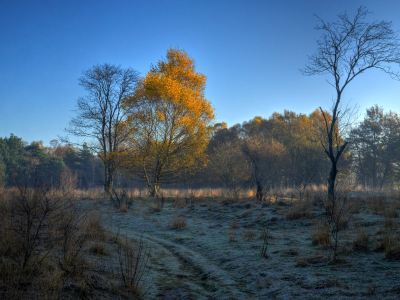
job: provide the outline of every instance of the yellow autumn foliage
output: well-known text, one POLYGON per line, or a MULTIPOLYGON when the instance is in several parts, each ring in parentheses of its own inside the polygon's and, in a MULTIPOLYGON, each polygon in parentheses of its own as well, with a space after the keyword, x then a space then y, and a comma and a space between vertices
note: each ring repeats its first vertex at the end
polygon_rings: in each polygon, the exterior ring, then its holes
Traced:
POLYGON ((134 173, 146 180, 152 195, 156 195, 161 182, 172 182, 178 178, 196 171, 200 165, 204 165, 205 157, 203 153, 207 146, 211 134, 214 117, 214 109, 204 95, 206 83, 206 76, 196 71, 195 60, 189 57, 185 51, 178 48, 169 48, 166 57, 151 67, 151 71, 140 81, 134 95, 123 100, 123 108, 127 113, 127 118, 124 125, 130 131, 131 137, 127 146, 126 156, 127 164, 134 173))

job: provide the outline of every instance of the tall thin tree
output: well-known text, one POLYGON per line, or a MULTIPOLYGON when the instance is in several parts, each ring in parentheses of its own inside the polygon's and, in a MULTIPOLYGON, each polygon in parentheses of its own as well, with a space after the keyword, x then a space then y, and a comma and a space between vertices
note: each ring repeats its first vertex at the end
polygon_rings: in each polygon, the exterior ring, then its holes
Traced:
POLYGON ((135 70, 131 68, 124 69, 119 66, 106 63, 102 64, 97 64, 90 68, 83 71, 78 83, 86 90, 87 95, 78 99, 77 102, 76 116, 72 118, 66 132, 78 137, 89 138, 94 141, 89 144, 91 149, 98 153, 104 165, 105 173, 104 187, 106 192, 110 195, 112 190, 115 172, 118 166, 118 157, 120 145, 124 142, 127 137, 127 133, 119 126, 125 118, 125 113, 121 108, 121 100, 132 94, 139 79, 139 73, 135 70))
POLYGON ((320 75, 329 74, 333 77, 333 81, 326 81, 336 89, 336 98, 329 116, 325 111, 320 108, 325 120, 326 142, 322 142, 325 151, 331 162, 331 168, 328 180, 328 195, 329 199, 334 199, 335 182, 338 171, 337 164, 348 143, 346 140, 336 139, 338 133, 337 127, 343 125, 346 114, 350 111, 340 109, 343 91, 354 78, 370 69, 378 69, 387 73, 394 79, 400 80, 400 73, 392 69, 391 65, 400 63, 400 44, 396 33, 392 28, 392 23, 386 21, 364 22, 369 12, 365 7, 361 6, 353 19, 350 19, 346 12, 339 14, 336 22, 326 22, 317 16, 319 24, 314 28, 323 32, 321 37, 317 42, 317 50, 313 55, 308 57, 308 63, 301 71, 303 75, 320 75))

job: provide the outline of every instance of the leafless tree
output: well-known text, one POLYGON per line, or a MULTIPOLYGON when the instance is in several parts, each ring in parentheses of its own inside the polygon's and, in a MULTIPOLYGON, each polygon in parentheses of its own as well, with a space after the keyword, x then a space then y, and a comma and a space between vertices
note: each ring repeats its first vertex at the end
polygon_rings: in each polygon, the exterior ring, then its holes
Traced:
POLYGON ((242 145, 240 143, 226 142, 218 145, 210 156, 211 158, 209 163, 208 163, 206 171, 210 176, 214 182, 216 181, 224 184, 225 188, 229 190, 230 194, 235 198, 239 197, 240 192, 249 181, 250 177, 250 167, 246 160, 246 157, 241 149, 242 145))
POLYGON ((105 63, 95 65, 88 69, 83 71, 82 76, 79 80, 79 84, 87 91, 87 95, 78 99, 77 102, 76 117, 72 118, 66 132, 78 137, 89 138, 95 141, 90 145, 91 149, 98 153, 104 164, 105 172, 105 190, 110 196, 112 192, 114 174, 118 165, 118 152, 121 145, 126 139, 128 134, 118 125, 125 119, 125 114, 121 107, 121 100, 132 93, 139 79, 139 73, 135 70, 131 68, 124 69, 118 66, 105 63))
POLYGON ((392 23, 385 21, 377 21, 370 23, 364 21, 369 13, 365 7, 360 6, 354 19, 350 19, 346 12, 339 14, 336 22, 326 22, 316 15, 319 23, 314 29, 323 31, 321 38, 317 42, 317 50, 314 55, 308 57, 308 63, 301 71, 303 75, 320 75, 329 74, 333 76, 334 81, 326 81, 336 89, 336 99, 329 114, 320 108, 325 121, 325 128, 327 139, 326 143, 322 143, 325 151, 331 162, 331 168, 328 180, 328 197, 334 198, 335 182, 338 171, 337 164, 348 143, 346 140, 335 139, 338 135, 338 122, 347 116, 351 115, 351 110, 341 110, 340 107, 343 91, 352 80, 369 69, 379 69, 390 75, 393 79, 400 80, 400 73, 392 69, 391 65, 400 63, 400 53, 399 40, 396 33, 392 28, 392 23))
POLYGON ((268 139, 260 135, 254 137, 250 137, 245 140, 242 145, 242 149, 243 153, 247 159, 250 172, 250 184, 256 188, 256 198, 258 201, 262 201, 267 189, 280 181, 279 174, 281 174, 286 160, 286 152, 283 146, 279 143, 275 142, 271 139, 268 139))

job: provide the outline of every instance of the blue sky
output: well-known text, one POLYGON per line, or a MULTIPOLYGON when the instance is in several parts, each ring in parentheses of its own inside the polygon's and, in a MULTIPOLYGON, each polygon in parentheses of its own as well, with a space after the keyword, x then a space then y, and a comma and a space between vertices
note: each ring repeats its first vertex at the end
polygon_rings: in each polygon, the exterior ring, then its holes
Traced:
MULTIPOLYGON (((87 0, 83 1, 61 0, 44 1, 0 0, 0 137, 8 136, 12 133, 27 141, 42 140, 47 144, 59 135, 66 135, 63 131, 72 116, 77 98, 86 94, 77 82, 81 72, 96 63, 108 62, 134 68, 144 76, 151 65, 163 57, 170 46, 178 46, 188 52, 197 62, 198 70, 208 77, 206 95, 216 109, 216 122, 226 121, 230 126, 258 116, 268 117, 275 111, 281 112, 285 109, 308 114, 318 107, 329 108, 336 91, 325 81, 329 76, 303 77, 298 70, 307 62, 307 56, 314 53, 319 33, 313 29, 317 22, 313 14, 317 14, 325 20, 335 20, 337 14, 345 10, 352 16, 360 5, 365 5, 372 13, 368 20, 392 20, 394 30, 400 30, 400 1, 302 1, 298 0, 266 1, 172 1, 123 1, 87 0)), ((366 108, 376 103, 388 110, 400 111, 400 83, 380 71, 372 71, 361 75, 347 87, 343 96, 345 101, 350 100, 360 106, 360 115, 364 114, 366 108)))

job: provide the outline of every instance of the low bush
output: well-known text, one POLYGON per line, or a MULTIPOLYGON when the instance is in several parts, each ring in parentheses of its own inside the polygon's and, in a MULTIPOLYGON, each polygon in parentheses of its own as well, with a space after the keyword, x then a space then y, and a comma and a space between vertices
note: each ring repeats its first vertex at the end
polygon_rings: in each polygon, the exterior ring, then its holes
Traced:
POLYGON ((173 219, 170 225, 171 228, 174 229, 181 229, 186 228, 187 225, 186 218, 182 216, 178 216, 173 219))
POLYGON ((306 201, 298 201, 293 204, 293 205, 285 215, 286 219, 289 220, 309 219, 313 219, 313 215, 310 209, 312 206, 310 202, 306 201))
POLYGON ((370 202, 371 200, 371 209, 373 214, 380 214, 385 211, 386 207, 386 202, 385 197, 381 196, 372 196, 370 202))
POLYGON ((36 179, 32 189, 27 181, 18 182, 9 199, 2 202, 0 212, 0 299, 12 298, 20 292, 28 289, 30 292, 16 298, 24 299, 36 298, 40 295, 47 299, 48 293, 54 293, 59 291, 53 284, 49 284, 47 289, 41 284, 51 276, 56 283, 62 276, 81 273, 86 264, 81 251, 88 240, 88 236, 83 229, 86 213, 79 209, 68 191, 62 187, 56 187, 36 179), (55 290, 51 291, 50 287, 55 290))
POLYGON ((231 242, 237 242, 237 240, 235 238, 235 234, 233 230, 231 229, 229 232, 228 241, 231 242))
POLYGON ((398 208, 393 207, 392 208, 386 211, 385 213, 385 217, 390 218, 398 218, 399 216, 397 209, 398 208))
POLYGON ((147 280, 148 270, 147 266, 149 261, 150 248, 145 246, 142 239, 140 239, 139 244, 136 249, 131 246, 126 238, 124 243, 118 243, 118 247, 117 250, 119 266, 119 278, 122 285, 128 291, 131 296, 138 298, 144 296, 148 289, 147 286, 147 280))
POLYGON ((243 239, 249 242, 251 242, 255 236, 256 234, 255 235, 254 231, 250 230, 246 231, 245 231, 243 235, 243 239))
POLYGON ((315 230, 312 234, 311 236, 312 240, 312 243, 315 245, 325 246, 330 244, 330 230, 328 226, 324 225, 319 222, 315 230))
POLYGON ((296 261, 295 267, 307 267, 308 265, 308 263, 306 259, 302 258, 297 258, 296 261))
POLYGON ((369 240, 369 238, 364 229, 361 226, 357 228, 357 233, 356 238, 353 243, 353 250, 359 252, 368 252, 369 250, 368 244, 369 240))

